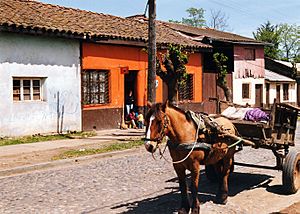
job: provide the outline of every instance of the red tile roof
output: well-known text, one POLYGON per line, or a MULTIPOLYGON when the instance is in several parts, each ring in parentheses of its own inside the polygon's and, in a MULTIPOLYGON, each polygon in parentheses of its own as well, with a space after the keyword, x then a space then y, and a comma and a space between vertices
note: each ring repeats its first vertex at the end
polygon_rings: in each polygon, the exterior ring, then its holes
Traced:
MULTIPOLYGON (((99 13, 64 7, 56 5, 46 4, 32 0, 0 0, 0 30, 13 29, 30 32, 33 31, 42 33, 49 32, 54 33, 62 36, 67 35, 71 35, 78 38, 89 38, 106 39, 121 40, 138 41, 146 43, 148 39, 148 25, 146 22, 99 13)), ((210 46, 202 43, 194 41, 190 38, 181 35, 177 32, 161 24, 158 24, 157 29, 157 43, 162 45, 173 44, 178 44, 192 48, 210 48, 210 46)))

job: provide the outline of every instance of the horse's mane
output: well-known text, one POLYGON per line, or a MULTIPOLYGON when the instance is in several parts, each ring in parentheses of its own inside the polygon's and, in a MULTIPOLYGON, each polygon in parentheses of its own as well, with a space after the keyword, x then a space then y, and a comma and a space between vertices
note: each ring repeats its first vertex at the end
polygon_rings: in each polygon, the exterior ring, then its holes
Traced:
MULTIPOLYGON (((154 114, 154 115, 158 116, 160 115, 160 111, 164 110, 165 108, 165 104, 161 103, 155 103, 157 104, 153 104, 146 117, 149 117, 154 114)), ((185 115, 185 116, 188 121, 192 121, 192 119, 190 115, 191 114, 188 114, 182 109, 178 107, 173 105, 174 104, 169 103, 168 106, 168 107, 173 109, 185 115)))

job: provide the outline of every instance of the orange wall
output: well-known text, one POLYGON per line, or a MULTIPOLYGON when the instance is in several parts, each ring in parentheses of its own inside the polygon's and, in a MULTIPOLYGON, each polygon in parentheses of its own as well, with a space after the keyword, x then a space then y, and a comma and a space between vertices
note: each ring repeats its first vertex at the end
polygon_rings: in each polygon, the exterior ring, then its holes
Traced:
MULTIPOLYGON (((89 108, 102 108, 100 107, 111 108, 122 107, 124 100, 124 74, 121 74, 121 67, 127 67, 131 70, 138 70, 137 76, 136 95, 136 105, 141 106, 145 106, 147 101, 146 97, 147 93, 146 89, 147 81, 148 58, 146 52, 142 50, 142 48, 113 45, 106 45, 90 43, 83 43, 82 48, 82 69, 105 69, 110 70, 111 86, 110 84, 111 92, 111 103, 105 105, 89 106, 89 108)), ((188 65, 186 66, 188 73, 193 73, 195 76, 194 80, 195 82, 194 87, 195 102, 202 102, 202 61, 201 54, 195 53, 190 56, 188 65)), ((158 76, 157 78, 159 84, 156 93, 156 102, 163 102, 162 93, 163 95, 162 81, 158 76)))
POLYGON ((187 72, 191 74, 194 74, 194 102, 202 102, 202 79, 203 69, 202 71, 203 65, 202 54, 198 53, 194 53, 189 56, 189 61, 186 67, 187 72))

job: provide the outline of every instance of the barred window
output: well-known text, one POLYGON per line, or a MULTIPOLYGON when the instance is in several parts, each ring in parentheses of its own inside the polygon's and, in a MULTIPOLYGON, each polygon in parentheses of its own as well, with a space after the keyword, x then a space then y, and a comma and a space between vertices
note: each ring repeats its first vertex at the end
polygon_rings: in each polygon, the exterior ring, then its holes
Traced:
POLYGON ((15 78, 14 76, 13 81, 13 100, 16 101, 37 101, 42 100, 42 78, 19 78, 21 77, 15 78))
POLYGON ((194 87, 193 74, 188 74, 185 80, 182 84, 179 84, 178 89, 178 100, 180 101, 189 100, 193 100, 194 98, 194 87))
POLYGON ((83 104, 105 104, 110 102, 109 89, 109 76, 110 72, 106 70, 84 70, 82 74, 82 86, 83 100, 83 104))

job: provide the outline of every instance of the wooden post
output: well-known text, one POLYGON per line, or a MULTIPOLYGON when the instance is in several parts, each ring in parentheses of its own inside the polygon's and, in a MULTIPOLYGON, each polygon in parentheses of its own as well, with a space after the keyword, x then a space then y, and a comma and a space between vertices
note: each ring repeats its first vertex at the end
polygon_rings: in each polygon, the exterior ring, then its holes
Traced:
POLYGON ((155 103, 156 99, 156 89, 155 85, 156 77, 156 29, 155 25, 156 13, 156 0, 148 0, 149 8, 149 13, 148 34, 148 74, 147 93, 148 101, 155 103))

